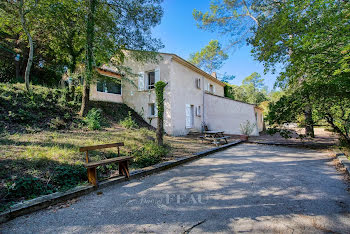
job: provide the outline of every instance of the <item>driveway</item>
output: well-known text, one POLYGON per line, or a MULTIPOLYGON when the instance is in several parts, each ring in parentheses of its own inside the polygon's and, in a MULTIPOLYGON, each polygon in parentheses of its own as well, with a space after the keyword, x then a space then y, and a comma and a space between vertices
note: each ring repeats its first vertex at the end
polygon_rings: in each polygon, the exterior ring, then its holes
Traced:
POLYGON ((0 233, 47 233, 56 232, 95 233, 102 232, 125 233, 192 233, 219 232, 223 233, 242 232, 277 232, 289 233, 314 232, 318 233, 329 232, 350 233, 350 194, 347 190, 348 186, 340 173, 335 170, 330 158, 327 154, 311 150, 249 144, 242 144, 229 149, 167 171, 100 190, 102 194, 93 193, 79 198, 77 202, 65 208, 44 210, 18 218, 0 226, 0 233))

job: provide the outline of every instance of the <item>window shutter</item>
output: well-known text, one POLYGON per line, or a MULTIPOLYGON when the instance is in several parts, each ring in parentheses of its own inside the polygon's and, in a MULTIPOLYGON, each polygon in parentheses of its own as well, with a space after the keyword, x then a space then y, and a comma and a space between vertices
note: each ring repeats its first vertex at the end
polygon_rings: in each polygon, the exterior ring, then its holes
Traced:
POLYGON ((191 128, 191 106, 190 104, 186 104, 186 128, 191 128))
POLYGON ((215 95, 215 86, 213 84, 213 92, 215 95))
POLYGON ((210 83, 208 83, 207 86, 207 90, 209 93, 210 89, 210 83))
POLYGON ((155 71, 155 82, 156 84, 159 80, 160 82, 160 70, 158 67, 155 71))
POLYGON ((158 117, 156 116, 158 116, 158 112, 157 103, 155 103, 154 106, 154 116, 158 117))
POLYGON ((145 81, 144 83, 145 79, 144 76, 144 72, 140 72, 138 78, 138 89, 139 91, 143 91, 145 88, 145 81))
POLYGON ((196 114, 197 116, 201 116, 201 106, 197 106, 196 109, 196 114))

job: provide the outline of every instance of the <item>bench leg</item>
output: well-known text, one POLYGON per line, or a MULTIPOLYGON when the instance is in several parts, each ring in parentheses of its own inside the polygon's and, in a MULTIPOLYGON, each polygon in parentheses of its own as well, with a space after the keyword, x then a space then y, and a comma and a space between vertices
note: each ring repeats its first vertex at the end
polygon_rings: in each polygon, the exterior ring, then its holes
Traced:
POLYGON ((92 184, 92 185, 97 186, 97 179, 96 168, 87 168, 88 181, 92 184))
POLYGON ((127 179, 128 178, 130 177, 129 172, 128 165, 128 161, 122 161, 124 162, 119 162, 119 173, 120 175, 124 175, 127 179))

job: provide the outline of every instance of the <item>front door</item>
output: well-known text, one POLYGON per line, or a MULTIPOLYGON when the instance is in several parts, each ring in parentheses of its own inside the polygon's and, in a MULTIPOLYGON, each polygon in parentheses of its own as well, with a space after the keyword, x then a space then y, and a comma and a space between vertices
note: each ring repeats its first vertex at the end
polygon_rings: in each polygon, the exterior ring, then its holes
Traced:
POLYGON ((194 124, 194 106, 189 104, 186 104, 186 128, 193 128, 194 124))

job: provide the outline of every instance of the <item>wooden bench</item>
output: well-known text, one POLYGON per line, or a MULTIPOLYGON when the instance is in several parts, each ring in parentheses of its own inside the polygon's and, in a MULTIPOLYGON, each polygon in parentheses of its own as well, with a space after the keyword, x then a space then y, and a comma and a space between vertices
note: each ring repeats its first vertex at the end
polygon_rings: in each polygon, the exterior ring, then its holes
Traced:
POLYGON ((123 175, 127 178, 131 177, 130 176, 128 166, 129 161, 133 158, 131 155, 127 156, 120 157, 120 151, 119 147, 124 145, 123 141, 122 143, 116 143, 100 145, 82 147, 78 150, 81 152, 86 152, 86 162, 83 166, 87 168, 88 181, 95 186, 97 186, 98 180, 97 182, 97 177, 96 168, 99 166, 108 164, 113 163, 118 163, 119 167, 119 175, 123 175), (109 148, 113 148, 111 147, 117 147, 118 149, 118 157, 103 160, 96 162, 89 162, 89 157, 88 152, 92 150, 109 148))

